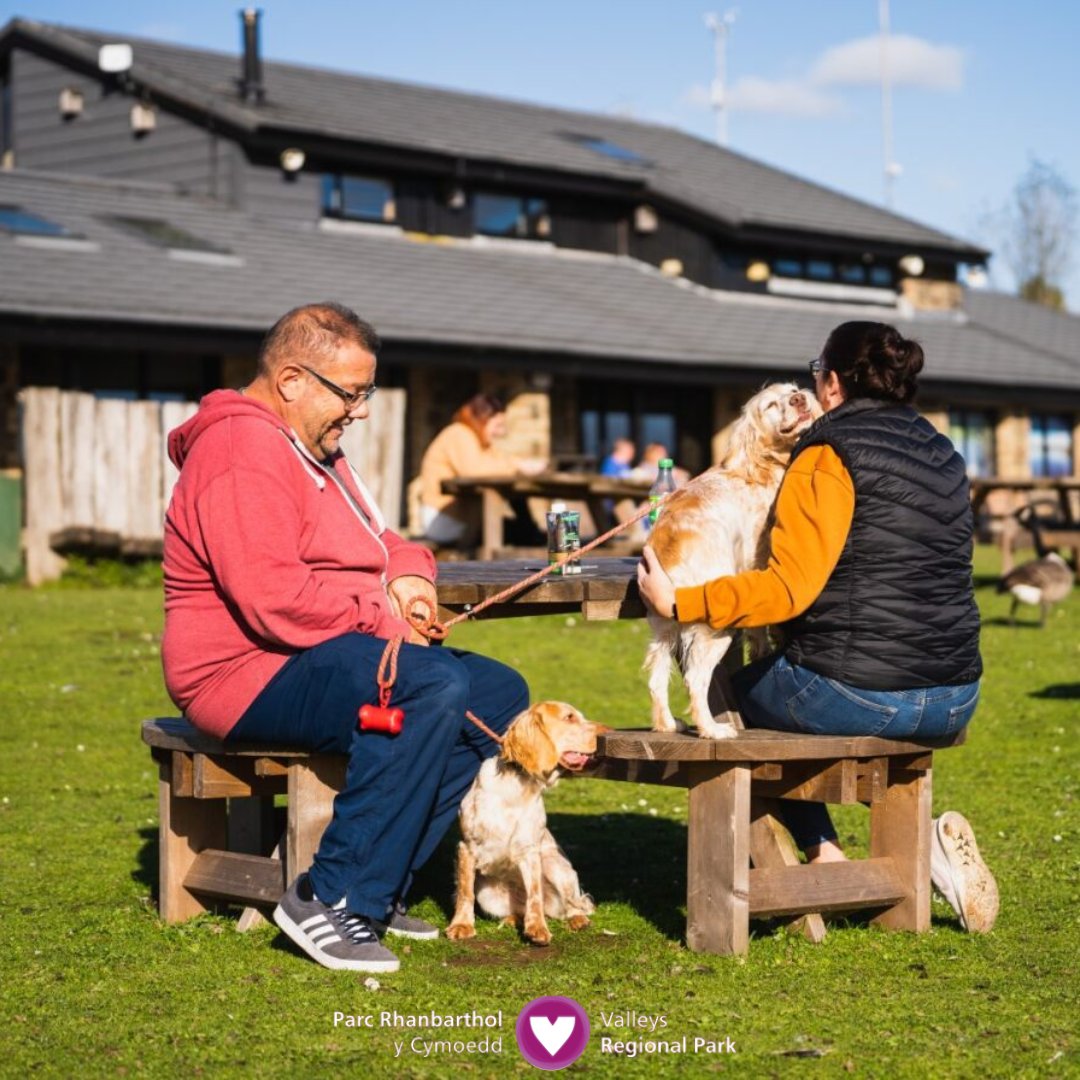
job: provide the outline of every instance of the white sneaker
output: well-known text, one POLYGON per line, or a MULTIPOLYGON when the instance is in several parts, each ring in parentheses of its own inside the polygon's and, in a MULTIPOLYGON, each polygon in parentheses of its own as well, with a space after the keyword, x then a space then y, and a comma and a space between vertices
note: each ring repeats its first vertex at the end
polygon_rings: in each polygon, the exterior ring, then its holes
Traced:
POLYGON ((964 929, 969 932, 988 932, 994 925, 999 909, 999 895, 995 879, 981 857, 969 822, 958 812, 948 811, 933 821, 931 844, 931 878, 934 887, 956 912, 964 929))

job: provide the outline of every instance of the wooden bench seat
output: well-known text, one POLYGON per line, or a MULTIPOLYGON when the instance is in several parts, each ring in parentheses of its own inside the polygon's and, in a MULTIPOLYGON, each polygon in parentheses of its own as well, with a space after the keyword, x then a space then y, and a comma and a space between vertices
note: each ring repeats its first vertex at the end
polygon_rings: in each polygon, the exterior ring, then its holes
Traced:
MULTIPOLYGON (((812 940, 823 937, 822 913, 876 908, 875 921, 884 927, 921 931, 929 927, 930 899, 929 858, 932 751, 961 742, 963 737, 931 743, 862 737, 808 736, 751 729, 721 741, 640 731, 617 731, 601 736, 598 759, 582 777, 683 786, 689 790, 687 911, 687 942, 690 949, 724 954, 746 952, 750 916, 799 917, 812 940), (780 797, 838 803, 867 803, 871 814, 870 858, 845 864, 801 865, 787 834, 776 820, 771 801, 780 797)), ((310 865, 344 777, 345 756, 255 745, 225 745, 179 718, 144 721, 142 735, 159 766, 160 858, 160 915, 169 923, 189 918, 218 900, 248 905, 240 925, 245 929, 277 901, 289 881, 310 865), (288 796, 283 818, 274 808, 275 795, 288 796)))

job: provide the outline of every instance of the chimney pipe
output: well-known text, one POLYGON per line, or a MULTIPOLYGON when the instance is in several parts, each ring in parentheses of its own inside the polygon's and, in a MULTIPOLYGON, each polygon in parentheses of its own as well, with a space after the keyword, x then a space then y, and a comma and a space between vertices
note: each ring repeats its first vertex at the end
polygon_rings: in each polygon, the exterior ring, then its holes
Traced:
POLYGON ((266 93, 262 83, 262 64, 259 46, 259 24, 262 11, 248 7, 240 12, 242 26, 243 44, 242 69, 239 88, 241 99, 248 104, 261 104, 266 93))

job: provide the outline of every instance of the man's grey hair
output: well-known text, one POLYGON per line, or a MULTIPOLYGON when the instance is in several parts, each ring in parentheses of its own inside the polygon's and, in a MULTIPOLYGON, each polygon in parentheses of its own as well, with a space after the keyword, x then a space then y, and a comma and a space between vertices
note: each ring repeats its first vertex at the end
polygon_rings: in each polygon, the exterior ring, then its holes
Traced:
POLYGON ((267 375, 283 363, 315 363, 332 358, 342 344, 355 344, 376 356, 382 344, 374 328, 348 307, 332 301, 324 301, 305 305, 292 309, 278 320, 265 337, 258 355, 258 375, 267 375))

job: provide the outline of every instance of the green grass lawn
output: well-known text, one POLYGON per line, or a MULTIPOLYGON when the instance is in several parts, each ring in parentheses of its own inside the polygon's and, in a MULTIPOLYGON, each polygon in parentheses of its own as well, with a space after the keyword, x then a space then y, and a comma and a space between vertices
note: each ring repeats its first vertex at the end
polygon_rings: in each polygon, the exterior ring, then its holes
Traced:
MULTIPOLYGON (((927 1077, 1035 1077, 1080 1075, 1077 1033, 1080 930, 1076 804, 1080 707, 1080 595, 1055 611, 1046 630, 1003 625, 1009 602, 992 591, 997 556, 980 550, 977 566, 986 672, 984 695, 965 747, 938 755, 933 806, 960 809, 970 818, 1000 885, 1003 905, 996 931, 982 938, 963 934, 949 909, 935 900, 932 932, 920 936, 882 932, 858 922, 834 924, 822 946, 757 923, 746 958, 692 955, 682 943, 685 891, 685 792, 597 781, 564 782, 547 797, 551 824, 599 905, 592 928, 575 935, 557 926, 550 949, 529 948, 510 930, 482 920, 476 942, 459 946, 445 940, 399 948, 403 970, 366 988, 363 976, 327 972, 300 955, 272 927, 240 935, 227 914, 166 927, 155 916, 157 773, 138 736, 141 718, 174 713, 163 690, 159 666, 160 596, 154 588, 0 589, 0 1075, 488 1077, 531 1073, 514 1045, 513 1020, 527 1000, 546 993, 574 996, 592 1017, 592 1044, 571 1071, 594 1076, 677 1075, 927 1077), (333 1014, 460 1012, 503 1010, 502 1054, 412 1053, 409 1032, 334 1027, 333 1014), (731 1038, 736 1053, 629 1057, 600 1053, 600 1037, 645 1038, 641 1031, 603 1028, 601 1012, 664 1016, 663 1038, 731 1038)), ((527 674, 535 698, 557 697, 616 727, 647 724, 647 695, 640 664, 647 636, 642 623, 600 623, 553 617, 462 626, 453 643, 501 657, 527 674)), ((416 912, 445 926, 451 900, 451 858, 446 844, 418 881, 416 912)), ((836 815, 841 836, 857 854, 866 850, 867 814, 856 806, 836 815)))

